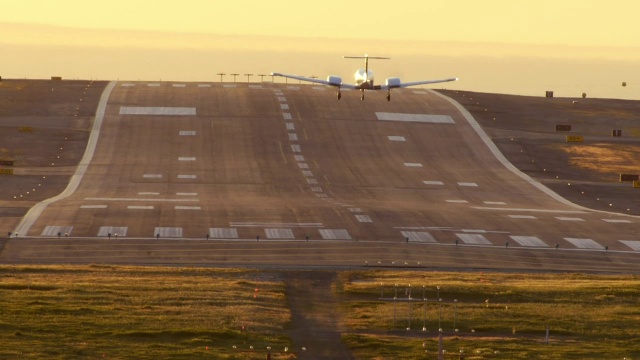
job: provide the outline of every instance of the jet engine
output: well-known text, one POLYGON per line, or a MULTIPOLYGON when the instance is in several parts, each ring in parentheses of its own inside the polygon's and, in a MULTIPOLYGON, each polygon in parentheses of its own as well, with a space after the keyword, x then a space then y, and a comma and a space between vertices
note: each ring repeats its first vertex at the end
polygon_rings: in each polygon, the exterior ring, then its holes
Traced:
POLYGON ((335 86, 341 86, 342 82, 342 81, 341 77, 333 75, 331 75, 327 77, 327 83, 328 81, 330 85, 335 86))
POLYGON ((400 78, 387 78, 385 82, 385 85, 389 88, 399 88, 401 85, 402 84, 400 78))

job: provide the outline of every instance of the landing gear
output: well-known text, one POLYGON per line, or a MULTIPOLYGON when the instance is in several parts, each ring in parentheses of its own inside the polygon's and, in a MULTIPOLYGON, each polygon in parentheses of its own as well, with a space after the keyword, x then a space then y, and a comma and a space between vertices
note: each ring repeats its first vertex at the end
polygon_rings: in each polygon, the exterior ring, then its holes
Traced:
POLYGON ((365 95, 364 90, 361 90, 361 101, 364 101, 365 97, 365 95))
POLYGON ((390 101, 391 97, 390 90, 388 90, 387 97, 386 95, 387 101, 390 101))
POLYGON ((340 89, 338 89, 337 94, 337 99, 340 100, 341 98, 341 93, 340 89))

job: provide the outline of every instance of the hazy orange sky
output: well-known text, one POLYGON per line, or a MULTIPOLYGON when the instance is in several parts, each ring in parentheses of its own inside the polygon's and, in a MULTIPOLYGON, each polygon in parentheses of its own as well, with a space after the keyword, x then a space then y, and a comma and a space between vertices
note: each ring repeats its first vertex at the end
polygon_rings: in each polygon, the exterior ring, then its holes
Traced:
POLYGON ((5 49, 0 60, 1 77, 46 77, 54 73, 70 77, 85 77, 143 79, 213 80, 212 74, 220 71, 261 73, 275 71, 324 76, 332 72, 349 79, 358 64, 341 59, 341 55, 369 54, 394 57, 391 62, 378 62, 373 66, 381 76, 401 76, 406 80, 459 76, 458 88, 482 91, 499 91, 499 86, 518 85, 507 90, 519 93, 538 92, 545 87, 569 88, 580 85, 587 92, 619 92, 619 82, 640 83, 633 66, 640 60, 640 27, 635 25, 640 6, 638 1, 540 0, 523 2, 500 0, 325 1, 320 2, 235 0, 231 1, 198 0, 166 1, 114 0, 99 2, 80 0, 22 0, 4 2, 0 14, 0 49, 5 49), (544 83, 539 77, 548 73, 548 82, 544 83), (529 80, 534 88, 525 90, 529 80), (531 71, 529 79, 520 75, 531 71))

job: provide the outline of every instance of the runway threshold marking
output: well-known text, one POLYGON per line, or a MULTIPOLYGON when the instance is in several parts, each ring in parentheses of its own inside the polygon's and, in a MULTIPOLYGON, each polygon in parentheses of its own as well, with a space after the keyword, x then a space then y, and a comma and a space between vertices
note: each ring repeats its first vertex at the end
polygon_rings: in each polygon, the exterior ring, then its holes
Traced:
POLYGON ((518 243, 522 246, 533 247, 548 247, 548 245, 543 241, 537 237, 533 236, 510 236, 511 240, 512 239, 518 243))
POLYGON ((501 211, 525 212, 553 213, 564 214, 583 214, 587 213, 586 211, 576 210, 563 210, 541 209, 519 208, 502 208, 490 207, 472 206, 471 208, 480 210, 501 211))
POLYGON ((40 235, 45 236, 58 236, 58 234, 62 235, 62 236, 66 235, 70 235, 73 229, 73 226, 46 226, 40 235))
POLYGON ((574 238, 564 238, 564 239, 572 244, 576 247, 582 249, 603 249, 604 247, 593 240, 592 239, 574 238))
POLYGON ((126 237, 128 229, 128 227, 106 226, 101 226, 97 235, 97 236, 102 237, 107 237, 109 233, 113 235, 111 236, 116 236, 126 237))
POLYGON ((640 251, 640 241, 636 240, 619 240, 619 242, 620 242, 632 249, 636 251, 640 251))

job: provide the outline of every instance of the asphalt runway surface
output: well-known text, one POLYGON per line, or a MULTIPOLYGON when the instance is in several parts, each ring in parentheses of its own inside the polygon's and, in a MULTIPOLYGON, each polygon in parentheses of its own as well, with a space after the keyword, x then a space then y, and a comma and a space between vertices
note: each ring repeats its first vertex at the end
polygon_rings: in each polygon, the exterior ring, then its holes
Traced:
POLYGON ((638 271, 637 256, 640 249, 639 217, 591 210, 568 202, 509 164, 465 109, 438 93, 424 89, 395 91, 389 103, 384 92, 367 94, 367 100, 359 101, 359 93, 344 91, 342 100, 336 101, 334 92, 326 87, 277 84, 243 84, 115 82, 108 86, 91 137, 89 148, 67 190, 51 203, 34 207, 14 230, 19 234, 5 243, 0 259, 6 262, 125 263, 274 266, 357 266, 600 271, 638 271))

